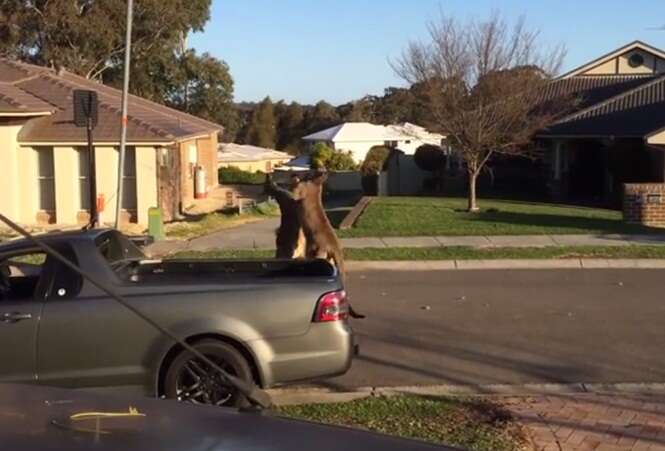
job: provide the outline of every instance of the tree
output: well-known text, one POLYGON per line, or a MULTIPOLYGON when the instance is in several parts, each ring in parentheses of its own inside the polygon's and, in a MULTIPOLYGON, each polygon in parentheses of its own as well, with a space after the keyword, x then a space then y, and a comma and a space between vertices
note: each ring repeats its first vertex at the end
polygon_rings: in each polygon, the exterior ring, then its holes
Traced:
POLYGON ((411 42, 393 66, 397 74, 418 89, 428 107, 433 128, 447 136, 451 146, 460 153, 466 164, 468 180, 468 211, 477 211, 476 185, 477 177, 494 154, 534 156, 534 149, 531 143, 534 134, 548 125, 574 105, 574 99, 562 97, 548 104, 546 109, 542 105, 543 91, 560 68, 565 52, 562 46, 544 50, 538 43, 538 33, 527 29, 522 18, 511 28, 496 12, 485 21, 473 20, 463 23, 442 15, 439 21, 429 23, 429 42, 411 42))
POLYGON ((444 151, 440 146, 426 144, 419 147, 414 154, 414 161, 420 169, 432 173, 436 191, 440 192, 443 185, 443 175, 445 168, 447 157, 444 151))
POLYGON ((353 170, 357 169, 357 165, 350 152, 337 151, 324 143, 319 142, 319 143, 314 144, 310 153, 311 159, 311 165, 313 169, 338 170, 353 170))
MULTIPOLYGON (((0 24, 0 35, 9 38, 0 42, 0 52, 43 66, 64 67, 70 71, 90 79, 100 79, 104 73, 121 63, 124 50, 126 0, 3 0, 0 5, 0 16, 5 19, 0 24)), ((192 31, 201 31, 209 18, 210 0, 142 0, 135 2, 132 51, 134 59, 137 63, 148 62, 167 53, 172 53, 177 47, 182 45, 183 37, 192 31)))
POLYGON ((246 142, 252 145, 268 148, 274 148, 276 144, 276 124, 273 104, 270 97, 266 97, 257 107, 253 112, 248 131, 246 142))
POLYGON ((284 110, 279 119, 278 141, 277 148, 281 150, 285 150, 290 153, 295 155, 300 153, 301 148, 300 139, 302 137, 304 125, 304 110, 302 106, 295 102, 291 102, 284 110))
POLYGON ((374 109, 378 98, 374 96, 366 96, 361 99, 338 106, 337 111, 338 115, 343 122, 374 122, 375 118, 374 109))
POLYGON ((233 87, 234 83, 227 64, 205 53, 199 56, 194 50, 188 50, 182 55, 180 64, 173 76, 175 80, 166 94, 170 105, 176 108, 189 113, 225 125, 224 141, 233 141, 238 130, 239 124, 238 114, 233 105, 233 87))
POLYGON ((320 101, 312 108, 308 111, 305 118, 306 126, 306 133, 312 133, 339 124, 340 119, 335 107, 324 101, 320 101))
POLYGON ((361 166, 361 171, 363 175, 373 175, 381 171, 386 160, 390 154, 391 150, 390 148, 383 146, 373 146, 368 152, 361 166))
MULTIPOLYGON (((199 55, 186 48, 186 36, 192 31, 201 31, 209 18, 210 0, 137 0, 134 5, 131 78, 130 89, 132 93, 157 102, 166 104, 220 123, 225 126, 227 134, 233 135, 238 126, 237 117, 232 104, 233 84, 227 64, 207 54, 199 55)), ((1 0, 0 5, 0 54, 53 68, 64 68, 73 73, 118 87, 122 85, 125 38, 126 0, 1 0)))

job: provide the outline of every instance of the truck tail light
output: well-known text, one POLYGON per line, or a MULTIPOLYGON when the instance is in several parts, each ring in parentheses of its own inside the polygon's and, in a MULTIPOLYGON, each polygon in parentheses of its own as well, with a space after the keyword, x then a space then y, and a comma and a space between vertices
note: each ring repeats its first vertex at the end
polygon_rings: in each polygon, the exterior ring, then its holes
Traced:
POLYGON ((318 301, 313 321, 316 322, 327 322, 344 320, 348 318, 349 314, 349 307, 345 291, 341 290, 324 294, 318 301))

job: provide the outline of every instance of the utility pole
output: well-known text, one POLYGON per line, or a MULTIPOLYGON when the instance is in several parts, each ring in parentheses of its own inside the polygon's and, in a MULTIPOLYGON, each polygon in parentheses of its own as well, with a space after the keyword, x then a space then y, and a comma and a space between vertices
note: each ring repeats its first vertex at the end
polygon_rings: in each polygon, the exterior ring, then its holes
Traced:
POLYGON ((128 115, 127 111, 130 70, 131 48, 131 40, 133 16, 133 0, 127 0, 126 31, 125 45, 124 66, 124 73, 122 97, 121 116, 121 129, 120 146, 118 166, 118 181, 115 228, 119 230, 122 205, 123 191, 123 181, 125 158, 128 115))

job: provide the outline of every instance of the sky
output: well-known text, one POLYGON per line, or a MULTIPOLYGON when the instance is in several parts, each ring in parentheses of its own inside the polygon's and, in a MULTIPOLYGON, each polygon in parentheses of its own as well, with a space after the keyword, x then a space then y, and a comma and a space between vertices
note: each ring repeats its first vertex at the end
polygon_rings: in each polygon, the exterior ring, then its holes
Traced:
POLYGON ((665 3, 661 0, 213 0, 211 18, 203 31, 190 36, 189 44, 200 52, 206 52, 228 63, 235 82, 235 101, 257 101, 269 95, 272 99, 313 103, 323 99, 336 105, 370 94, 381 94, 387 86, 404 86, 390 67, 389 60, 397 57, 410 40, 423 39, 426 35, 426 23, 439 17, 441 12, 462 19, 487 17, 493 10, 499 11, 507 20, 513 20, 524 14, 529 27, 540 30, 542 42, 547 45, 563 43, 568 49, 564 70, 576 67, 634 40, 638 39, 660 48, 665 48, 665 3))

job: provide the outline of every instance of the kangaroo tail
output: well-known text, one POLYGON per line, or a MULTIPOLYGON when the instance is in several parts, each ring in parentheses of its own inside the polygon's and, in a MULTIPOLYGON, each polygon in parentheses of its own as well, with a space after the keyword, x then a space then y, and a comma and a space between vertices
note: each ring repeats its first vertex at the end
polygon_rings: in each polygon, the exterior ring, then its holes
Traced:
MULTIPOLYGON (((341 250, 336 250, 330 255, 334 261, 338 271, 341 281, 346 290, 346 274, 344 260, 341 250)), ((355 311, 353 307, 349 303, 349 313, 352 318, 359 319, 365 318, 365 315, 359 313, 355 311)))

